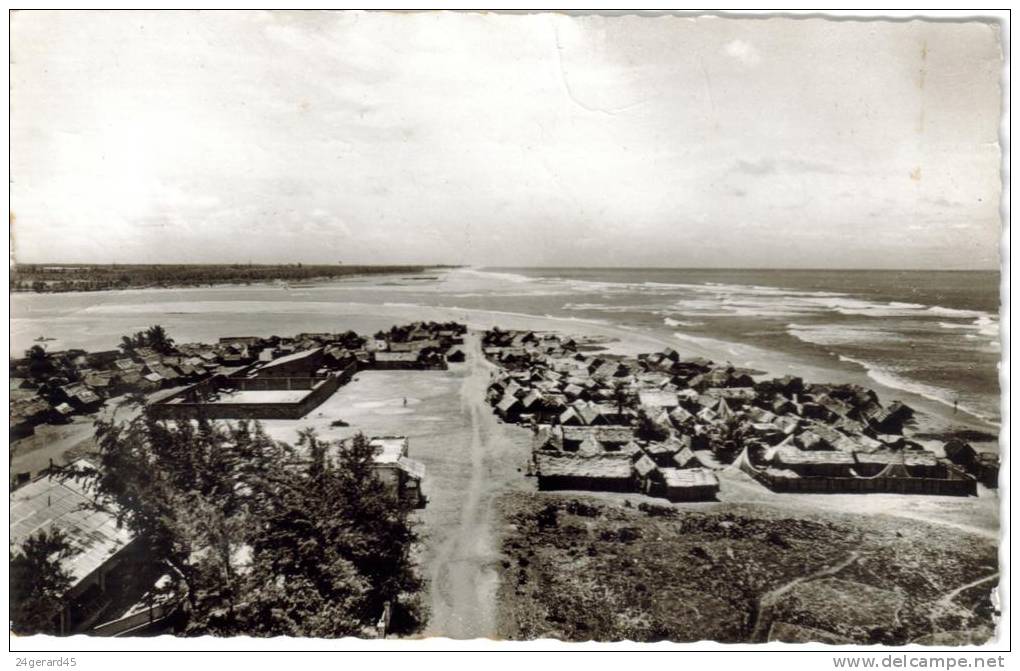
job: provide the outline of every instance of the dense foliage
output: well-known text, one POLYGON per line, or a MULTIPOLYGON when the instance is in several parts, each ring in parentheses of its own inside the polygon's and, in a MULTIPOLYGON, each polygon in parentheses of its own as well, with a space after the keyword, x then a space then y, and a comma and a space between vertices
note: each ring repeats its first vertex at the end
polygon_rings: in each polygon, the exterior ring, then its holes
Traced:
POLYGON ((164 328, 159 325, 153 325, 144 331, 140 331, 131 336, 122 336, 120 347, 125 353, 130 353, 140 348, 147 347, 161 354, 171 354, 174 350, 174 341, 168 335, 164 328))
POLYGON ((10 590, 9 597, 11 630, 18 635, 47 634, 57 633, 57 617, 63 595, 72 584, 71 576, 62 566, 62 562, 77 553, 59 529, 42 531, 30 537, 19 547, 10 551, 10 590))
POLYGON ((68 474, 86 477, 99 501, 121 511, 123 522, 146 543, 149 556, 169 562, 180 572, 176 589, 187 605, 185 634, 340 637, 363 634, 379 617, 386 603, 393 604, 395 624, 409 629, 417 625, 413 594, 421 588, 407 553, 415 538, 408 509, 389 496, 373 471, 373 449, 360 433, 345 447, 320 441, 311 430, 303 433, 296 447, 270 440, 258 423, 239 422, 232 426, 204 421, 167 425, 141 417, 125 424, 98 423, 99 467, 68 474))
POLYGON ((298 264, 271 265, 235 264, 168 264, 151 265, 129 264, 94 265, 82 264, 60 265, 20 264, 11 270, 11 291, 57 292, 72 291, 89 291, 143 287, 190 286, 223 283, 249 283, 275 281, 306 281, 314 279, 393 273, 415 273, 425 271, 426 266, 312 265, 298 264))

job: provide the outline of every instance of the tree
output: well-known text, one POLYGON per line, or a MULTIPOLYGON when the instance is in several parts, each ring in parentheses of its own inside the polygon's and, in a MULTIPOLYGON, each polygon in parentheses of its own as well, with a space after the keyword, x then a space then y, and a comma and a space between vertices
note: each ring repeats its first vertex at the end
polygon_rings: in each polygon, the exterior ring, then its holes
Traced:
MULTIPOLYGON (((409 520, 409 508, 390 495, 374 473, 375 449, 362 433, 332 451, 310 431, 303 431, 297 444, 308 452, 308 463, 297 473, 297 486, 285 488, 273 499, 253 544, 253 591, 262 603, 283 586, 294 586, 280 612, 289 614, 278 621, 247 621, 240 631, 275 631, 280 634, 328 637, 353 635, 374 622, 388 602, 395 605, 394 618, 412 629, 418 623, 412 609, 401 597, 422 587, 410 561, 409 550, 416 537, 409 520), (328 618, 315 616, 316 603, 330 604, 328 618), (293 618, 303 612, 304 628, 296 632, 291 629, 293 618), (291 601, 295 594, 305 594, 297 604, 291 601)), ((260 612, 265 617, 264 602, 260 612)))
POLYGON ((71 547, 65 534, 58 529, 42 531, 26 539, 20 548, 10 551, 10 617, 12 630, 19 635, 46 634, 58 634, 56 623, 63 597, 72 584, 71 574, 62 566, 65 560, 78 554, 79 550, 71 547))
POLYGON ((746 422, 743 418, 734 415, 712 425, 709 430, 710 439, 713 452, 723 461, 732 461, 743 449, 747 441, 748 431, 746 422))
POLYGON ((149 327, 145 333, 145 341, 148 346, 162 354, 168 354, 174 352, 174 343, 173 339, 169 337, 165 329, 161 326, 157 324, 149 327))
POLYGON ((97 423, 100 468, 83 470, 96 496, 121 512, 126 524, 148 544, 149 555, 172 563, 180 572, 179 594, 187 596, 189 607, 184 633, 199 635, 280 635, 333 637, 359 634, 379 617, 385 604, 397 604, 398 619, 417 625, 405 598, 421 587, 408 553, 416 538, 406 506, 393 498, 375 475, 374 449, 362 434, 343 447, 320 440, 312 430, 301 431, 296 448, 269 439, 259 423, 241 422, 232 427, 203 420, 166 425, 141 416, 123 424, 97 423))
POLYGON ((131 354, 137 349, 145 346, 146 344, 144 332, 139 331, 132 336, 122 336, 119 348, 123 350, 126 354, 131 354))
POLYGON ((29 371, 33 379, 40 379, 46 377, 54 372, 54 366, 45 349, 39 345, 34 345, 26 351, 26 357, 28 360, 29 371))
POLYGON ((669 429, 661 425, 653 418, 649 414, 643 407, 638 412, 635 434, 640 439, 651 442, 659 442, 664 441, 669 437, 670 433, 669 429))

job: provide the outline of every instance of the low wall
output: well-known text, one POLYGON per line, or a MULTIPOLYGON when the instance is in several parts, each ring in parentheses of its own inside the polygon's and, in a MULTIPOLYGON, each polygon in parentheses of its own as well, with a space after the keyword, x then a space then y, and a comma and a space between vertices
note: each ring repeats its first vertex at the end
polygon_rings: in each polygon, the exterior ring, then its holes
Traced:
POLYGON ((719 486, 675 487, 668 487, 662 483, 651 483, 647 490, 647 495, 660 498, 664 498, 672 502, 695 501, 711 501, 716 500, 719 489, 719 486))
POLYGON ((538 487, 540 491, 562 490, 610 491, 615 492, 634 492, 638 491, 633 478, 592 478, 580 476, 564 476, 560 475, 546 476, 538 474, 538 487))
POLYGON ((961 496, 977 495, 976 481, 969 479, 902 478, 892 477, 855 478, 849 477, 815 477, 793 478, 777 477, 758 470, 745 461, 740 465, 741 469, 773 491, 785 493, 883 493, 961 496))
POLYGON ((154 419, 196 419, 200 417, 208 419, 300 419, 320 405, 341 386, 349 381, 357 371, 357 366, 353 363, 337 373, 325 378, 267 378, 263 380, 256 378, 220 378, 209 383, 218 387, 229 386, 244 390, 258 390, 267 391, 309 388, 309 393, 296 403, 193 403, 189 402, 171 403, 167 401, 186 395, 191 387, 146 408, 148 413, 154 419), (313 381, 315 386, 308 387, 313 381))
POLYGON ((441 361, 434 363, 424 363, 417 361, 373 361, 362 364, 358 369, 363 370, 447 370, 448 366, 445 361, 441 361))
POLYGON ((245 391, 267 391, 312 389, 324 378, 318 377, 254 377, 252 378, 231 378, 224 384, 238 390, 245 391))

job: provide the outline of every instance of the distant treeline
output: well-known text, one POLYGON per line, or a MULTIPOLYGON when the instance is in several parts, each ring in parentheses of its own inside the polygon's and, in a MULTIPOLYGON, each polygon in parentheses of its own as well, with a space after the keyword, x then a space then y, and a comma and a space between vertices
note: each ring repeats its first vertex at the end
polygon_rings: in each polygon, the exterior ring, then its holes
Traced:
POLYGON ((316 265, 298 264, 279 265, 225 264, 116 264, 104 265, 82 264, 19 264, 11 270, 11 291, 26 292, 48 292, 93 291, 135 288, 192 286, 228 283, 243 284, 276 281, 305 281, 361 275, 417 273, 445 266, 420 266, 316 265))

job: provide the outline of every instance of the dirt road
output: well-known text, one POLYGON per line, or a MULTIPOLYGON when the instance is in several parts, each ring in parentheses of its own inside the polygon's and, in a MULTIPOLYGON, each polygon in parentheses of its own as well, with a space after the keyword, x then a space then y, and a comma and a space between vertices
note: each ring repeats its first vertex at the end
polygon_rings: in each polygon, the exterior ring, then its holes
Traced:
POLYGON ((470 333, 465 341, 469 370, 460 389, 462 412, 471 419, 470 445, 463 446, 465 466, 471 473, 464 489, 458 493, 460 512, 454 528, 434 531, 443 533, 428 570, 431 592, 431 613, 426 635, 455 638, 491 637, 495 635, 495 606, 499 563, 498 545, 493 530, 493 497, 513 480, 523 480, 518 468, 520 445, 506 435, 510 428, 500 424, 485 402, 485 394, 493 367, 483 358, 478 336, 470 333))
POLYGON ((860 556, 859 552, 853 551, 845 560, 834 566, 824 568, 808 575, 796 578, 787 583, 764 594, 759 598, 749 638, 750 642, 765 642, 772 619, 771 609, 773 605, 779 601, 782 596, 798 585, 827 576, 835 575, 855 562, 860 556))
POLYGON ((68 453, 94 449, 95 420, 100 419, 107 421, 127 421, 138 415, 141 409, 139 405, 127 402, 127 397, 120 396, 109 399, 106 403, 95 415, 76 415, 71 422, 66 424, 45 424, 38 427, 33 435, 16 441, 12 443, 13 451, 10 469, 12 474, 27 473, 34 477, 41 473, 52 463, 59 466, 66 464, 69 460, 68 453))

